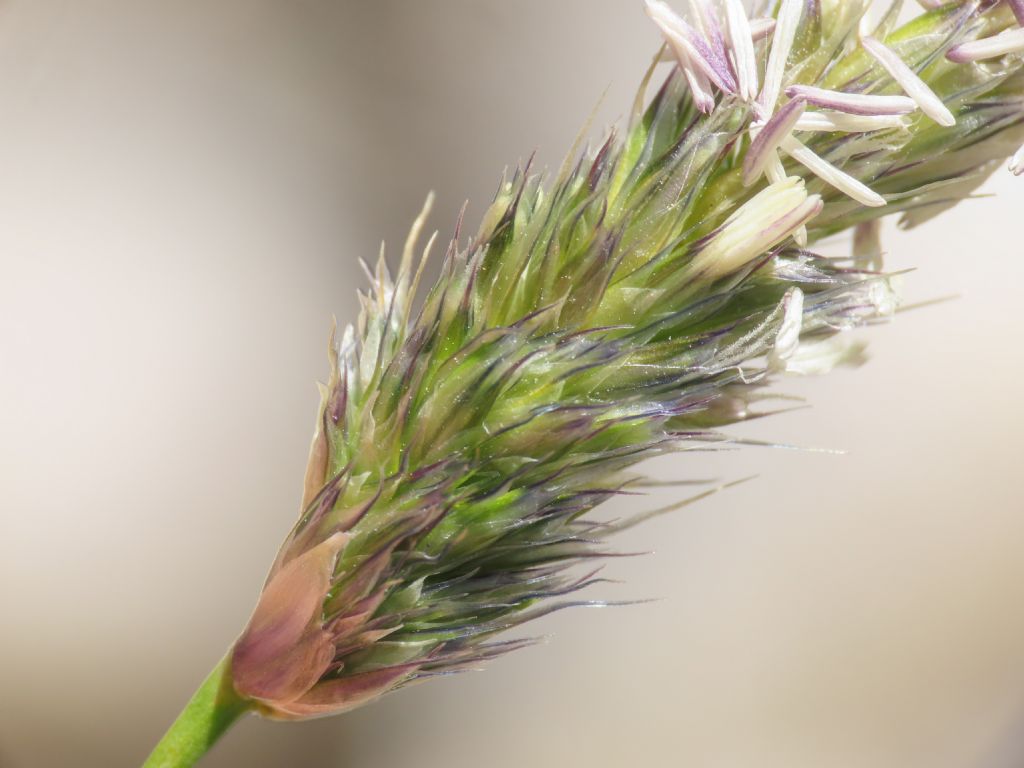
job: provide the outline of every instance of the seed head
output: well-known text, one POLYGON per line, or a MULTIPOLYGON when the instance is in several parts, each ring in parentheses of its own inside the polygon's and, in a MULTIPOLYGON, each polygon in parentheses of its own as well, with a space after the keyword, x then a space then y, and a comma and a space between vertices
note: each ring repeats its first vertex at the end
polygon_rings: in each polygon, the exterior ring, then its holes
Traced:
POLYGON ((468 668, 530 642, 504 633, 540 615, 571 605, 605 605, 570 597, 600 580, 598 568, 575 569, 613 556, 609 536, 663 509, 607 525, 587 517, 597 504, 638 487, 632 467, 648 457, 731 441, 716 428, 759 415, 754 406, 774 373, 820 373, 863 356, 843 331, 890 316, 897 302, 889 277, 882 272, 878 217, 898 212, 911 227, 961 199, 1012 155, 1011 170, 1021 174, 1024 109, 1020 0, 955 2, 930 10, 897 30, 898 3, 876 24, 864 23, 865 2, 782 0, 773 14, 749 13, 739 0, 696 0, 687 19, 660 0, 645 1, 666 46, 646 76, 629 123, 597 148, 575 154, 548 180, 525 166, 503 182, 476 235, 465 240, 458 227, 433 286, 417 298, 424 262, 414 257, 430 201, 413 228, 393 278, 381 256, 357 322, 332 343, 299 519, 283 543, 249 624, 234 647, 230 665, 235 688, 272 717, 301 718, 347 710, 402 685, 468 668), (855 248, 849 260, 826 258, 809 249, 822 237, 853 228, 855 248), (651 98, 646 89, 667 50, 671 69, 651 98))

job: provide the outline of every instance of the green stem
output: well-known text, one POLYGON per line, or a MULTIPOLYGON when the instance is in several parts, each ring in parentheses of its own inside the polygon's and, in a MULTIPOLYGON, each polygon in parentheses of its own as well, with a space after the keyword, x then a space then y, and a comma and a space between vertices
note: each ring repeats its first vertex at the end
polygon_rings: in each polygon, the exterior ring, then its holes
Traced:
POLYGON ((251 703, 241 698, 235 691, 231 681, 228 655, 213 670, 199 688, 144 763, 143 768, 186 768, 193 765, 205 754, 239 717, 251 707, 251 703))

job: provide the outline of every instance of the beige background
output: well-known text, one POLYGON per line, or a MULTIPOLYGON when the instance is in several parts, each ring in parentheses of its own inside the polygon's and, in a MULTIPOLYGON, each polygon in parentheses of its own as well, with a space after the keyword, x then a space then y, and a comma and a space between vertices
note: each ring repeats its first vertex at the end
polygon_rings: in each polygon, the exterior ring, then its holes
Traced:
MULTIPOLYGON (((373 256, 382 237, 397 245, 428 188, 440 195, 434 223, 446 235, 465 196, 474 223, 505 165, 537 148, 542 162, 555 165, 601 92, 611 84, 597 127, 620 116, 657 40, 636 2, 221 0, 4 0, 0 9, 0 765, 7 767, 136 765, 246 619, 266 568, 295 511, 330 316, 353 318, 357 256, 373 256)), ((962 297, 869 331, 873 360, 863 369, 784 385, 810 398, 813 408, 749 426, 743 434, 848 451, 845 455, 763 450, 665 460, 650 468, 659 477, 761 475, 757 480, 629 534, 623 548, 656 549, 655 555, 613 563, 608 597, 661 597, 662 602, 624 609, 564 613, 543 622, 551 643, 504 659, 484 673, 417 686, 343 718, 287 726, 248 719, 209 757, 208 766, 646 766, 872 768, 1010 768, 1024 761, 1024 506, 1021 498, 1022 257, 1019 238, 1024 182, 1002 172, 985 188, 997 198, 969 203, 918 233, 888 233, 895 267, 919 266, 905 281, 910 301, 954 293, 962 297)))

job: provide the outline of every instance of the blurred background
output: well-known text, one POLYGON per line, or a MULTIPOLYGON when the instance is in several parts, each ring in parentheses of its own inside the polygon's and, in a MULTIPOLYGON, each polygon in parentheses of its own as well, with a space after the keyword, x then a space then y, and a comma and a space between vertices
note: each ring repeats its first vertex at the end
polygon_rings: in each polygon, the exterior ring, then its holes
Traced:
MULTIPOLYGON (((541 165, 555 166, 603 92, 595 132, 620 119, 658 41, 636 0, 448 0, 2 0, 0 14, 0 763, 5 768, 137 765, 245 622, 272 557, 295 516, 331 316, 354 320, 359 257, 374 258, 382 239, 398 248, 428 189, 439 194, 432 223, 445 239, 465 198, 473 229, 504 168, 537 149, 541 165)), ((601 597, 662 599, 630 608, 561 613, 536 628, 552 639, 471 674, 406 690, 344 717, 290 725, 247 718, 209 755, 206 766, 640 766, 892 768, 1010 768, 1024 763, 1024 506, 1021 500, 1021 260, 1019 224, 1024 181, 999 172, 984 189, 996 198, 968 202, 917 232, 885 226, 892 268, 919 267, 904 279, 909 303, 957 293, 959 299, 909 313, 869 332, 871 361, 860 370, 782 383, 780 389, 807 397, 814 407, 746 426, 740 434, 847 453, 753 450, 659 460, 649 470, 660 477, 759 478, 629 533, 622 546, 654 553, 612 563, 601 597)), ((617 508, 657 504, 677 495, 672 489, 617 508)))

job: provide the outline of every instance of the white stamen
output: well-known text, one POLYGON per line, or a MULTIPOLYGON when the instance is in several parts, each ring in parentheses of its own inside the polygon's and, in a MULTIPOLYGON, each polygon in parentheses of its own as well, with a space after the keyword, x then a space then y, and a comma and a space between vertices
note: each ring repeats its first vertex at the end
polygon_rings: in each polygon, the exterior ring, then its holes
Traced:
POLYGON ((1024 52, 1024 28, 1015 28, 1009 30, 1005 30, 998 35, 961 44, 953 47, 946 54, 947 59, 957 63, 963 63, 997 57, 1012 53, 1024 52))
POLYGON ((803 9, 802 0, 782 0, 773 37, 771 49, 765 71, 763 87, 758 101, 768 117, 773 113, 782 87, 782 79, 803 9))
POLYGON ((784 151, 806 167, 824 181, 855 200, 868 207, 880 207, 886 204, 883 198, 859 181, 827 162, 792 136, 783 140, 781 146, 784 151))
POLYGON ((727 26, 727 34, 732 51, 737 75, 740 99, 751 101, 756 98, 758 87, 758 71, 752 36, 746 13, 740 0, 724 0, 727 26))
POLYGON ((681 19, 664 0, 645 0, 645 12, 648 16, 659 28, 664 33, 670 29, 682 35, 682 29, 679 23, 681 19))
POLYGON ((871 6, 869 5, 864 11, 861 16, 858 23, 858 34, 863 37, 870 34, 874 23, 871 19, 871 6))
POLYGON ((777 151, 773 150, 770 154, 771 156, 768 164, 764 172, 770 183, 775 184, 780 182, 787 178, 784 167, 778 155, 777 151))
POLYGON ((795 126, 795 130, 802 131, 816 131, 857 133, 896 128, 906 128, 908 124, 905 119, 897 115, 855 115, 839 112, 809 112, 802 115, 795 126))
POLYGON ((700 34, 707 39, 711 39, 711 29, 713 25, 711 21, 707 0, 689 0, 690 12, 690 17, 693 21, 693 25, 700 34))
POLYGON ((896 53, 879 41, 869 36, 864 36, 861 42, 866 51, 881 64, 881 65, 925 114, 939 124, 947 127, 955 125, 956 121, 953 115, 932 90, 910 68, 896 53))
POLYGON ((647 14, 655 23, 669 47, 690 88, 695 105, 698 110, 706 114, 710 113, 714 107, 714 98, 711 83, 694 63, 689 52, 690 47, 684 38, 679 17, 661 0, 645 0, 647 14))
POLYGON ((720 88, 725 91, 735 93, 737 89, 733 69, 730 63, 727 48, 716 9, 710 0, 689 0, 693 11, 693 15, 697 20, 701 41, 706 47, 707 61, 717 74, 711 78, 713 82, 722 81, 720 88))
POLYGON ((735 83, 730 81, 733 75, 721 67, 726 63, 713 61, 715 56, 708 43, 662 0, 645 0, 647 14, 659 28, 667 42, 676 50, 682 68, 686 69, 683 63, 684 59, 689 67, 701 73, 721 90, 731 92, 735 90, 735 83), (705 51, 701 51, 698 46, 704 47, 705 51), (681 50, 683 55, 679 56, 681 50))
MULTIPOLYGON (((883 24, 891 26, 894 21, 893 15, 899 16, 904 0, 887 0, 888 8, 878 8, 878 4, 871 0, 860 4, 864 9, 859 21, 858 28, 860 36, 870 35, 884 39, 888 34, 886 30, 881 28, 883 24)), ((948 2, 948 0, 941 0, 941 2, 948 2)))
POLYGON ((697 109, 703 113, 709 114, 713 111, 715 104, 714 94, 712 84, 703 73, 693 62, 684 46, 677 44, 674 40, 668 39, 669 45, 673 50, 677 62, 689 86, 697 109))
POLYGON ((710 114, 714 110, 715 102, 712 85, 702 72, 690 64, 681 68, 689 86, 698 110, 706 114, 710 114))

